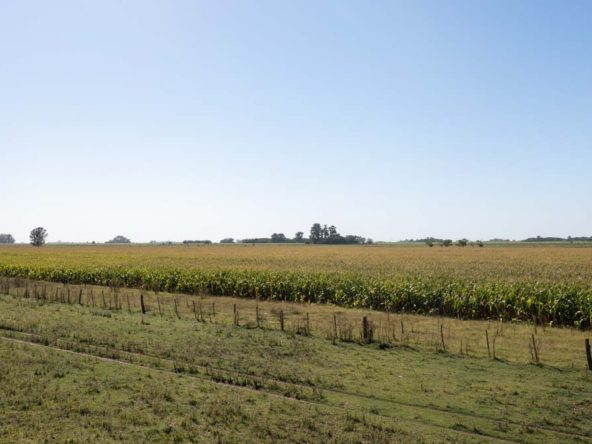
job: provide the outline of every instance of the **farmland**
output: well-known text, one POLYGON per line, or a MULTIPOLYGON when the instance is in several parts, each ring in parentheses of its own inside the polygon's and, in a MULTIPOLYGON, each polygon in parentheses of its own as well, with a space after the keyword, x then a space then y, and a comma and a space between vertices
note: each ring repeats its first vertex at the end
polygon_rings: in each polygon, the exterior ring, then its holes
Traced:
POLYGON ((81 286, 12 281, 8 291, 4 280, 0 298, 0 389, 4 395, 0 400, 0 440, 5 441, 78 441, 140 440, 150 442, 425 442, 586 442, 592 440, 589 411, 592 392, 592 380, 585 367, 582 343, 585 333, 571 329, 537 328, 525 324, 459 320, 410 315, 389 315, 390 333, 384 313, 349 309, 337 311, 337 335, 331 334, 335 307, 277 302, 265 302, 223 297, 205 297, 81 286), (361 316, 368 316, 376 329, 373 343, 365 343, 359 335, 361 316), (529 347, 531 337, 535 337, 541 364, 534 363, 529 347), (491 335, 493 356, 488 352, 484 331, 491 335), (302 320, 310 318, 310 329, 302 329, 302 320), (145 314, 140 307, 140 295, 144 295, 145 314), (195 309, 199 303, 205 313, 195 309))
POLYGON ((341 306, 424 314, 432 314, 474 319, 490 319, 519 320, 588 328, 592 317, 592 249, 585 245, 581 246, 552 245, 488 246, 484 248, 467 247, 385 246, 234 245, 190 246, 49 246, 39 250, 21 246, 0 247, 0 275, 66 283, 108 285, 195 294, 223 295, 287 301, 328 303, 341 306))
POLYGON ((592 260, 588 246, 526 246, 471 248, 429 248, 425 246, 217 246, 49 246, 42 248, 7 246, 0 249, 0 442, 144 441, 149 442, 582 442, 592 442, 591 404, 592 382, 584 351, 584 339, 590 336, 584 316, 568 322, 552 298, 581 297, 580 304, 590 304, 592 260), (503 315, 487 309, 491 302, 519 303, 522 297, 541 308, 516 317, 517 307, 504 308, 503 315), (462 302, 460 306, 433 305, 445 285, 462 302), (415 305, 400 305, 402 288, 415 305), (469 289, 482 300, 466 298, 462 291, 469 289))

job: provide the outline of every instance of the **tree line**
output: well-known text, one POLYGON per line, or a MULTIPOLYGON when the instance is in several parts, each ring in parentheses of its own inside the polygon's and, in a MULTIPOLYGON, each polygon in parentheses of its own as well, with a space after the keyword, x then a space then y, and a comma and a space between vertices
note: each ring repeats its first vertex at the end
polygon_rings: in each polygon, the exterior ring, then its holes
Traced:
MULTIPOLYGON (((372 244, 374 240, 357 235, 341 235, 333 225, 315 223, 310 227, 309 237, 305 237, 302 231, 296 232, 292 238, 288 238, 284 233, 273 233, 269 237, 237 239, 227 237, 218 242, 222 244, 245 243, 295 243, 318 244, 372 244)), ((428 237, 419 239, 406 239, 401 242, 416 243, 424 243, 430 247, 436 245, 448 247, 454 244, 463 247, 468 245, 483 247, 485 243, 481 240, 471 241, 465 238, 457 240, 428 237)), ((566 237, 545 237, 537 236, 518 241, 527 243, 538 242, 592 242, 592 236, 566 237)), ((45 244, 48 234, 44 227, 37 227, 30 231, 29 241, 31 245, 39 247, 45 244)), ((125 244, 132 243, 130 239, 119 234, 105 244, 125 244)), ((15 238, 9 233, 0 234, 0 244, 15 244, 15 238)), ((182 244, 212 244, 212 240, 184 240, 182 244)), ((510 240, 500 239, 492 239, 488 242, 510 242, 510 240)), ((157 243, 155 240, 150 243, 157 243)))
POLYGON ((304 232, 300 231, 296 232, 292 238, 288 238, 284 233, 273 233, 270 237, 258 238, 248 238, 238 241, 241 243, 294 243, 319 244, 373 244, 372 239, 368 239, 364 237, 356 235, 342 235, 337 232, 337 228, 333 225, 329 226, 318 223, 314 223, 310 229, 310 233, 308 238, 304 237, 304 232))

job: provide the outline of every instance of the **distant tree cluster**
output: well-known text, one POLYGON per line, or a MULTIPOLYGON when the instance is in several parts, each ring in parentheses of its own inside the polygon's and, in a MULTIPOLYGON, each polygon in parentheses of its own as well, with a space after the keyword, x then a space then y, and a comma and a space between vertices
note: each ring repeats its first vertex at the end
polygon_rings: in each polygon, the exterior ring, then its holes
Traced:
POLYGON ((113 239, 106 242, 104 243, 111 244, 124 244, 131 243, 131 240, 128 238, 124 236, 120 235, 116 236, 113 239))
POLYGON ((272 242, 271 238, 246 238, 240 240, 240 243, 270 243, 272 242))
POLYGON ((242 243, 300 243, 305 242, 304 236, 304 232, 298 231, 294 237, 290 239, 283 233, 274 233, 268 238, 246 238, 239 241, 242 243))
POLYGON ((221 242, 219 243, 224 244, 231 244, 235 242, 234 238, 225 238, 219 241, 221 242))
MULTIPOLYGON (((423 241, 427 246, 432 247, 435 245, 439 245, 443 247, 448 247, 454 244, 451 239, 439 239, 431 237, 420 240, 412 241, 413 242, 419 242, 423 241)), ((456 245, 461 247, 465 247, 468 245, 482 247, 485 245, 481 240, 479 240, 472 242, 467 239, 463 238, 456 241, 456 245)))
POLYGON ((309 239, 304 237, 304 232, 300 231, 296 232, 293 238, 289 238, 283 233, 273 233, 269 238, 246 238, 239 241, 242 243, 301 243, 324 244, 373 244, 372 239, 367 239, 363 237, 354 235, 341 236, 334 225, 329 226, 316 223, 311 226, 309 239))
POLYGON ((557 237, 544 237, 538 236, 536 237, 531 237, 523 240, 522 242, 592 242, 592 236, 587 237, 585 236, 576 237, 568 236, 567 238, 557 237))
POLYGON ((212 241, 210 240, 185 240, 184 239, 183 244, 212 244, 212 241))
POLYGON ((326 224, 322 226, 318 223, 314 223, 311 227, 309 241, 314 244, 371 244, 373 243, 372 239, 367 239, 363 237, 355 235, 349 235, 343 236, 337 232, 337 229, 334 225, 328 226, 326 224))
POLYGON ((0 234, 0 244, 13 244, 15 243, 15 239, 14 238, 11 234, 0 234))

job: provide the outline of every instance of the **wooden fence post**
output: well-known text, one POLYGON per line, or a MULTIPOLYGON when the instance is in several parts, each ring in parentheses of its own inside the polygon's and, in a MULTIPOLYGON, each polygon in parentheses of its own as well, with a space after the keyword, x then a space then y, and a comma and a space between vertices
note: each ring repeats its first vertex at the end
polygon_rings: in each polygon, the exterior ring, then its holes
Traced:
POLYGON ((334 312, 333 316, 333 320, 332 339, 332 343, 334 346, 336 342, 337 332, 337 324, 336 315, 334 312))
POLYGON ((180 319, 180 315, 178 309, 178 305, 177 300, 178 299, 174 298, 174 306, 176 315, 178 319, 180 319))
POLYGON ((440 337, 443 351, 446 352, 446 348, 444 339, 443 324, 440 324, 440 337))
POLYGON ((362 319, 362 334, 363 340, 364 342, 368 342, 368 321, 366 316, 365 315, 362 319))
POLYGON ((589 370, 591 370, 592 372, 592 356, 590 342, 589 338, 586 338, 585 341, 585 347, 587 359, 588 366, 589 370))
POLYGON ((145 314, 146 312, 146 310, 144 302, 144 296, 142 293, 140 297, 141 308, 142 314, 145 314))
POLYGON ((491 358, 491 354, 490 347, 489 338, 487 328, 485 331, 486 341, 487 345, 488 357, 491 358))
POLYGON ((279 317, 280 327, 281 331, 284 331, 284 314, 283 310, 284 309, 280 310, 279 317))
POLYGON ((309 313, 307 311, 306 316, 306 334, 309 335, 311 334, 310 329, 309 313))
POLYGON ((234 326, 238 326, 238 313, 236 304, 233 304, 233 324, 234 326))
POLYGON ((535 364, 537 364, 539 363, 539 359, 537 347, 535 339, 534 334, 531 334, 532 345, 534 360, 535 364))
POLYGON ((256 306, 256 325, 258 329, 260 326, 259 310, 258 303, 256 306))

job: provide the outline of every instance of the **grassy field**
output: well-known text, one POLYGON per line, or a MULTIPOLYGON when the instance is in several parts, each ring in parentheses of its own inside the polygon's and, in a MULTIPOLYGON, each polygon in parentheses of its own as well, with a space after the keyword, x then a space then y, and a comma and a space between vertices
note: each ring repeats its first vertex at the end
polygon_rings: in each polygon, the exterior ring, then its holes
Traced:
MULTIPOLYGON (((535 327, 522 324, 502 325, 498 340, 497 359, 489 359, 484 339, 472 341, 468 350, 461 350, 454 339, 482 336, 487 327, 492 334, 499 327, 494 323, 402 315, 391 320, 409 329, 407 338, 398 333, 389 343, 377 338, 368 345, 357 336, 332 338, 324 318, 331 322, 332 307, 259 301, 260 325, 257 329, 251 300, 159 294, 159 303, 145 295, 146 314, 142 314, 134 293, 104 291, 107 308, 103 308, 102 289, 95 289, 83 288, 82 304, 78 304, 79 287, 69 287, 72 303, 52 301, 39 290, 45 285, 47 294, 57 295, 48 284, 28 284, 27 298, 13 286, 10 295, 0 296, 0 441, 61 442, 101 441, 196 442, 494 442, 592 442, 592 419, 587 413, 592 406, 592 378, 584 368, 583 333, 568 329, 538 328, 536 334, 544 364, 532 364, 527 342, 535 327), (193 302, 209 307, 215 302, 215 315, 196 319, 193 302), (314 321, 309 332, 301 332, 296 321, 307 313, 314 321), (435 334, 444 324, 446 352, 435 334), (284 332, 277 323, 278 312, 286 313, 284 332), (238 307, 238 327, 234 321, 234 307, 238 307), (116 308, 115 296, 122 308, 116 308)), ((382 313, 340 309, 340 316, 357 324, 363 314, 377 324, 382 313)))
POLYGON ((301 302, 319 302, 350 307, 362 307, 400 312, 442 315, 476 319, 523 320, 588 328, 592 319, 592 248, 586 245, 519 245, 512 246, 461 247, 394 246, 390 245, 356 246, 271 245, 151 246, 47 246, 39 250, 29 246, 0 246, 0 275, 58 282, 109 285, 188 293, 234 296, 301 302))
POLYGON ((541 246, 429 248, 425 246, 215 246, 48 246, 41 249, 18 246, 0 247, 0 442, 106 442, 111 441, 186 442, 592 442, 592 375, 587 369, 584 346, 592 302, 592 251, 589 247, 541 246), (552 326, 559 324, 575 325, 580 328, 552 326))

